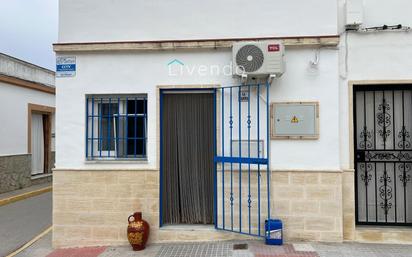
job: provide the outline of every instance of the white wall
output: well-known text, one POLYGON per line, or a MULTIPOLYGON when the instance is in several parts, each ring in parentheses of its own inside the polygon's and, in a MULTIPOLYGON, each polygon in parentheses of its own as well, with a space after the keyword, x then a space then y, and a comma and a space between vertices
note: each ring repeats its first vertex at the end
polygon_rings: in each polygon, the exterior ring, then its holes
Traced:
MULTIPOLYGON (((122 52, 100 53, 85 53, 76 55, 77 65, 76 77, 70 78, 57 78, 56 83, 58 90, 57 103, 56 168, 157 168, 157 153, 156 116, 157 112, 156 91, 156 85, 209 84, 231 85, 239 83, 231 77, 222 74, 205 76, 196 73, 192 75, 186 73, 182 76, 169 76, 167 63, 176 58, 185 63, 185 67, 198 67, 198 65, 217 65, 221 67, 230 64, 232 52, 228 50, 165 51, 161 52, 122 52), (148 164, 133 164, 107 163, 91 164, 85 162, 85 94, 103 94, 106 93, 148 93, 148 164)), ((314 50, 308 49, 301 50, 287 50, 286 54, 287 72, 271 87, 271 101, 293 101, 316 100, 320 101, 320 140, 295 141, 283 140, 272 141, 272 169, 339 169, 338 92, 338 50, 326 49, 321 50, 321 60, 318 73, 314 74, 307 71, 309 60, 314 59, 314 50)))
MULTIPOLYGON (((340 82, 340 109, 341 117, 340 121, 341 147, 341 167, 346 169, 350 167, 349 148, 349 128, 348 81, 353 80, 412 80, 412 36, 412 32, 382 32, 360 33, 351 32, 342 36, 340 48, 340 73, 341 77, 340 82), (347 36, 347 48, 348 52, 347 59, 345 57, 345 36, 347 36), (344 63, 347 62, 347 71, 344 63)), ((412 17, 409 12, 412 7, 412 2, 401 0, 381 1, 377 2, 373 0, 364 0, 364 27, 401 24, 405 26, 412 26, 412 17)), ((340 1, 340 12, 343 13, 343 1, 340 1)))
POLYGON ((59 13, 59 42, 127 41, 146 40, 198 39, 213 38, 265 37, 329 35, 337 34, 337 0, 313 0, 309 1, 295 0, 228 0, 224 1, 216 0, 203 1, 183 0, 168 1, 152 0, 124 0, 120 1, 108 0, 60 0, 59 13))
POLYGON ((322 49, 320 53, 320 60, 318 72, 314 74, 308 71, 309 60, 314 60, 314 50, 289 50, 287 56, 287 71, 272 88, 271 95, 271 101, 319 101, 320 107, 320 136, 319 140, 273 140, 271 147, 272 169, 297 169, 314 170, 318 169, 333 170, 339 169, 339 114, 338 61, 338 51, 334 49, 322 49))
POLYGON ((27 144, 28 128, 28 103, 50 106, 55 106, 55 97, 54 95, 3 83, 4 82, 0 82, 0 155, 26 154, 28 146, 27 144))

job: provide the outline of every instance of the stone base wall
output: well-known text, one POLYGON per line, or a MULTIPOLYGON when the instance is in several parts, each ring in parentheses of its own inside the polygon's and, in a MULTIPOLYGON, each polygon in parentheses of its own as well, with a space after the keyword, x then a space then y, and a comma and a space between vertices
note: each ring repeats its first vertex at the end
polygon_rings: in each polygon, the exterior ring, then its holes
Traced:
POLYGON ((282 220, 284 224, 284 236, 287 241, 322 241, 341 242, 343 238, 342 213, 342 173, 321 171, 317 172, 311 171, 294 171, 290 172, 274 171, 272 174, 272 186, 271 190, 272 200, 272 215, 282 220))
MULTIPOLYGON (((55 170, 53 176, 53 221, 54 225, 53 242, 54 247, 109 245, 128 245, 126 234, 127 224, 127 217, 135 211, 142 211, 144 219, 148 221, 151 227, 149 242, 198 241, 228 240, 235 239, 253 239, 244 235, 215 229, 211 226, 194 227, 188 226, 165 226, 159 229, 159 170, 143 170, 79 171, 55 170)), ((356 227, 355 223, 353 171, 342 172, 312 171, 273 171, 271 178, 271 207, 272 218, 280 218, 284 224, 284 239, 289 242, 296 241, 314 241, 337 242, 347 241, 393 243, 412 243, 412 230, 407 228, 386 228, 356 227)), ((243 208, 247 208, 247 192, 242 192, 243 208)), ((256 181, 255 176, 251 176, 252 186, 256 181)), ((245 232, 247 228, 242 224, 242 228, 245 232)), ((225 198, 230 195, 226 191, 225 198)), ((225 222, 228 224, 228 215, 225 222)), ((243 221, 248 218, 242 217, 243 221)))
POLYGON ((128 244, 126 234, 127 224, 127 217, 135 211, 142 211, 144 218, 151 226, 149 242, 198 241, 205 241, 229 239, 252 239, 235 233, 220 231, 209 228, 197 230, 181 228, 174 230, 163 228, 159 229, 159 178, 158 171, 146 171, 142 170, 132 171, 67 171, 55 170, 53 176, 53 247, 108 245, 123 245, 128 244))
MULTIPOLYGON (((159 172, 155 170, 139 170, 127 171, 123 170, 104 171, 100 170, 92 171, 79 171, 55 170, 53 182, 53 221, 54 225, 53 242, 54 247, 105 245, 123 245, 128 244, 126 235, 127 223, 127 217, 135 211, 142 211, 144 219, 148 221, 151 227, 150 242, 197 241, 202 241, 240 239, 249 239, 253 238, 236 233, 215 230, 213 226, 196 229, 180 227, 163 227, 159 229, 159 172)), ((342 173, 314 172, 277 172, 272 172, 272 211, 274 218, 281 218, 285 224, 284 236, 287 241, 305 240, 320 241, 342 241, 342 173)))
POLYGON ((68 171, 54 170, 53 177, 53 247, 100 245, 121 245, 127 243, 126 231, 127 225, 127 217, 135 211, 143 211, 143 218, 151 225, 151 241, 157 241, 157 229, 159 225, 159 180, 158 171, 146 171, 142 170, 134 171, 68 171))
POLYGON ((31 154, 19 154, 21 155, 0 156, 0 193, 2 193, 27 187, 31 185, 31 154))

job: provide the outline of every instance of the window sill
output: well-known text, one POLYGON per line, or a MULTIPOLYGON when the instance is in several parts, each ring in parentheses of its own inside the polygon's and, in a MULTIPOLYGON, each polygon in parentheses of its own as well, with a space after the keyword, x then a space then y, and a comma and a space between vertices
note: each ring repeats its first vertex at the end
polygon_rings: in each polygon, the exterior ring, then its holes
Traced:
POLYGON ((85 164, 147 164, 149 163, 147 159, 145 158, 143 159, 135 159, 131 160, 127 159, 99 159, 89 160, 85 160, 85 164))

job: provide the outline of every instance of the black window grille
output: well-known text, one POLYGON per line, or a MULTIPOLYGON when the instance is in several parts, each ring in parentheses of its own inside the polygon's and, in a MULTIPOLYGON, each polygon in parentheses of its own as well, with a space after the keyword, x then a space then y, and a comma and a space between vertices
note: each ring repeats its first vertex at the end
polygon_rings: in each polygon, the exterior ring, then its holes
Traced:
POLYGON ((90 95, 86 97, 86 158, 90 160, 103 159, 145 159, 147 156, 147 95, 109 95, 90 95))

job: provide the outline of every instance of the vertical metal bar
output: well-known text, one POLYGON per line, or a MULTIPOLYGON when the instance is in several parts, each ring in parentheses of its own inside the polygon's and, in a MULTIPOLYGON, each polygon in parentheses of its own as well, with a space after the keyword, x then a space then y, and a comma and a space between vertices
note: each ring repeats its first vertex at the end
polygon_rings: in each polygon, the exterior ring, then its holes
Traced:
POLYGON ((143 134, 140 140, 141 142, 142 140, 142 157, 146 156, 145 155, 146 136, 146 104, 145 99, 141 100, 143 101, 143 126, 142 131, 143 129, 143 134))
MULTIPOLYGON (((251 200, 250 181, 250 161, 248 164, 248 211, 249 233, 251 233, 251 200)), ((247 119, 248 137, 248 157, 250 160, 250 132, 251 124, 250 105, 250 85, 248 85, 248 115, 247 119)))
POLYGON ((241 164, 242 166, 241 157, 242 157, 241 150, 241 128, 242 124, 241 119, 241 98, 240 100, 241 94, 241 86, 237 89, 239 90, 238 95, 238 107, 239 131, 239 176, 239 232, 242 232, 242 205, 242 187, 241 183, 242 173, 242 169, 241 164))
MULTIPOLYGON (((395 100, 394 95, 395 91, 393 89, 392 92, 392 107, 393 105, 392 112, 393 117, 392 115, 393 134, 392 132, 393 136, 393 149, 396 150, 396 146, 395 141, 396 143, 395 130, 395 100)), ((396 206, 396 202, 395 200, 395 204, 396 206)), ((395 209, 396 211, 396 208, 395 209)))
MULTIPOLYGON (((162 206, 163 200, 163 94, 162 90, 159 90, 160 98, 159 109, 160 115, 160 164, 159 185, 159 227, 163 227, 163 204, 162 206)), ((127 97, 126 99, 126 109, 127 107, 127 97)))
POLYGON ((130 157, 127 155, 129 154, 128 151, 128 122, 129 115, 128 114, 128 97, 126 97, 126 102, 125 117, 126 121, 125 119, 125 131, 126 129, 125 135, 125 139, 126 141, 124 145, 126 149, 125 148, 126 157, 130 157))
POLYGON ((396 190, 397 192, 396 186, 397 182, 396 169, 396 164, 395 162, 393 163, 394 167, 394 177, 393 181, 394 185, 394 197, 395 195, 394 199, 395 219, 395 223, 397 223, 397 194, 396 190))
POLYGON ((94 114, 94 97, 92 97, 92 114, 91 131, 91 157, 93 160, 94 156, 94 144, 95 140, 94 135, 94 123, 95 119, 94 114))
MULTIPOLYGON (((257 157, 259 160, 260 156, 260 108, 259 104, 260 96, 260 86, 258 83, 257 88, 257 134, 257 141, 258 145, 257 150, 257 157)), ((260 173, 260 165, 258 162, 257 166, 258 170, 257 174, 258 190, 258 234, 260 237, 261 233, 261 226, 260 207, 260 178, 261 180, 260 173)))
POLYGON ((88 157, 89 140, 88 134, 89 136, 88 132, 89 122, 89 99, 86 95, 86 132, 85 130, 86 144, 85 143, 86 148, 85 150, 86 160, 88 157))
POLYGON ((103 106, 103 98, 100 98, 100 107, 99 118, 100 124, 99 131, 98 135, 99 133, 100 146, 99 153, 99 157, 102 157, 102 142, 103 144, 102 140, 103 136, 102 135, 102 118, 103 114, 102 116, 103 106))
MULTIPOLYGON (((395 127, 395 92, 396 91, 392 90, 392 107, 393 105, 392 112, 393 117, 392 115, 393 133, 392 131, 393 137, 393 149, 396 150, 396 146, 395 127)), ((393 181, 394 185, 394 206, 395 220, 395 224, 397 221, 397 195, 396 184, 397 180, 396 173, 396 164, 395 162, 393 163, 394 167, 394 177, 393 181)))
POLYGON ((109 97, 109 102, 108 119, 108 132, 107 137, 108 153, 108 157, 110 157, 111 147, 111 122, 110 124, 111 118, 111 97, 109 97))
MULTIPOLYGON (((218 213, 217 194, 217 163, 218 162, 214 161, 214 209, 214 220, 215 228, 218 228, 218 213)), ((213 121, 214 125, 213 140, 214 155, 215 159, 217 155, 217 139, 216 135, 217 127, 217 123, 216 116, 217 118, 216 111, 216 89, 214 89, 213 94, 213 117, 214 115, 213 121)))
POLYGON ((384 150, 386 150, 386 125, 385 127, 386 123, 385 121, 386 109, 386 104, 385 95, 385 91, 383 91, 383 100, 382 104, 383 116, 383 120, 384 118, 382 125, 383 132, 383 136, 384 150))
POLYGON ((269 118, 270 108, 270 103, 269 99, 270 91, 270 86, 268 82, 266 85, 266 93, 267 91, 266 100, 266 135, 267 141, 266 139, 267 149, 267 158, 268 162, 267 167, 267 185, 268 203, 268 223, 270 220, 270 176, 270 149, 270 122, 269 118))
MULTIPOLYGON (((373 111, 374 129, 374 148, 377 149, 376 142, 376 133, 377 135, 376 126, 376 105, 375 100, 376 96, 375 95, 375 91, 373 91, 373 111)), ((378 214, 377 197, 377 190, 378 192, 377 185, 377 167, 376 169, 377 163, 374 164, 375 178, 375 218, 377 223, 378 221, 378 214)))
POLYGON ((134 101, 134 114, 133 112, 134 120, 134 158, 136 158, 137 152, 137 114, 136 116, 137 112, 137 99, 135 96, 134 101))
POLYGON ((373 91, 373 114, 374 128, 373 133, 374 131, 374 149, 377 149, 376 142, 376 110, 375 95, 375 91, 373 91))
POLYGON ((118 108, 116 128, 117 135, 115 135, 116 143, 116 157, 119 158, 119 140, 120 130, 119 132, 120 127, 121 115, 121 111, 120 107, 121 103, 120 97, 118 97, 118 108))
POLYGON ((403 186, 404 192, 404 222, 407 223, 407 208, 406 191, 406 163, 403 163, 403 170, 404 188, 403 186))
POLYGON ((378 192, 377 185, 377 169, 376 167, 378 163, 376 163, 374 164, 375 172, 375 218, 377 223, 378 221, 378 213, 377 198, 377 190, 378 192))
MULTIPOLYGON (((358 107, 357 100, 357 94, 356 87, 354 87, 353 90, 353 117, 353 130, 355 134, 353 138, 354 140, 354 148, 353 150, 356 155, 358 148, 358 137, 357 132, 358 134, 357 121, 357 111, 358 107)), ((359 202, 358 199, 358 172, 359 172, 357 159, 355 158, 354 162, 355 170, 354 176, 355 184, 355 218, 356 224, 359 220, 359 216, 358 213, 359 208, 358 207, 359 202)))
MULTIPOLYGON (((367 223, 369 218, 368 209, 369 209, 368 204, 368 186, 367 182, 368 174, 367 162, 364 162, 365 176, 364 186, 365 184, 365 201, 366 207, 365 205, 366 215, 366 221, 367 223)), ((363 99, 364 123, 364 127, 363 131, 364 135, 363 137, 364 143, 364 149, 366 152, 367 148, 367 133, 366 114, 366 91, 364 91, 363 94, 363 99)))
MULTIPOLYGON (((405 139, 406 141, 405 134, 406 130, 405 123, 405 110, 404 94, 404 90, 402 90, 402 129, 403 133, 402 140, 403 140, 402 149, 405 150, 405 139)), ((406 164, 404 161, 403 166, 403 170, 404 188, 403 186, 404 194, 404 221, 406 224, 407 220, 407 215, 406 208, 407 210, 406 191, 406 182, 405 184, 406 178, 406 172, 405 167, 406 169, 406 164)))
MULTIPOLYGON (((226 162, 222 161, 222 226, 224 230, 225 228, 225 194, 224 192, 225 188, 224 183, 225 163, 226 162)), ((225 116, 224 107, 224 88, 221 89, 222 99, 222 110, 221 114, 222 122, 221 127, 222 129, 221 134, 222 150, 222 154, 223 158, 225 156, 224 143, 224 137, 225 139, 224 130, 225 125, 224 120, 224 114, 225 116)))
MULTIPOLYGON (((233 134, 232 136, 233 130, 233 121, 232 102, 232 87, 230 87, 230 123, 229 121, 230 127, 230 156, 232 159, 233 155, 233 145, 232 147, 233 139, 232 141, 233 134)), ((233 186, 233 162, 231 162, 230 165, 230 175, 230 196, 231 214, 231 230, 233 230, 233 186)))
POLYGON ((386 162, 384 162, 384 177, 383 175, 384 181, 383 179, 384 183, 384 210, 385 218, 385 222, 387 222, 387 217, 388 213, 387 208, 387 177, 386 162))
MULTIPOLYGON (((384 162, 384 177, 383 175, 384 181, 384 206, 385 222, 387 222, 387 181, 387 177, 386 162, 384 162)), ((386 108, 385 91, 383 91, 383 101, 382 105, 383 115, 384 120, 383 121, 383 136, 384 148, 386 151, 386 123, 385 119, 386 113, 386 108)))
POLYGON ((147 138, 148 140, 147 131, 148 131, 147 128, 148 124, 147 119, 148 114, 147 116, 148 109, 147 111, 148 107, 147 106, 147 97, 144 98, 145 102, 145 111, 144 113, 145 117, 144 115, 145 127, 145 131, 144 138, 145 136, 144 145, 145 143, 144 150, 144 157, 147 157, 147 138))

